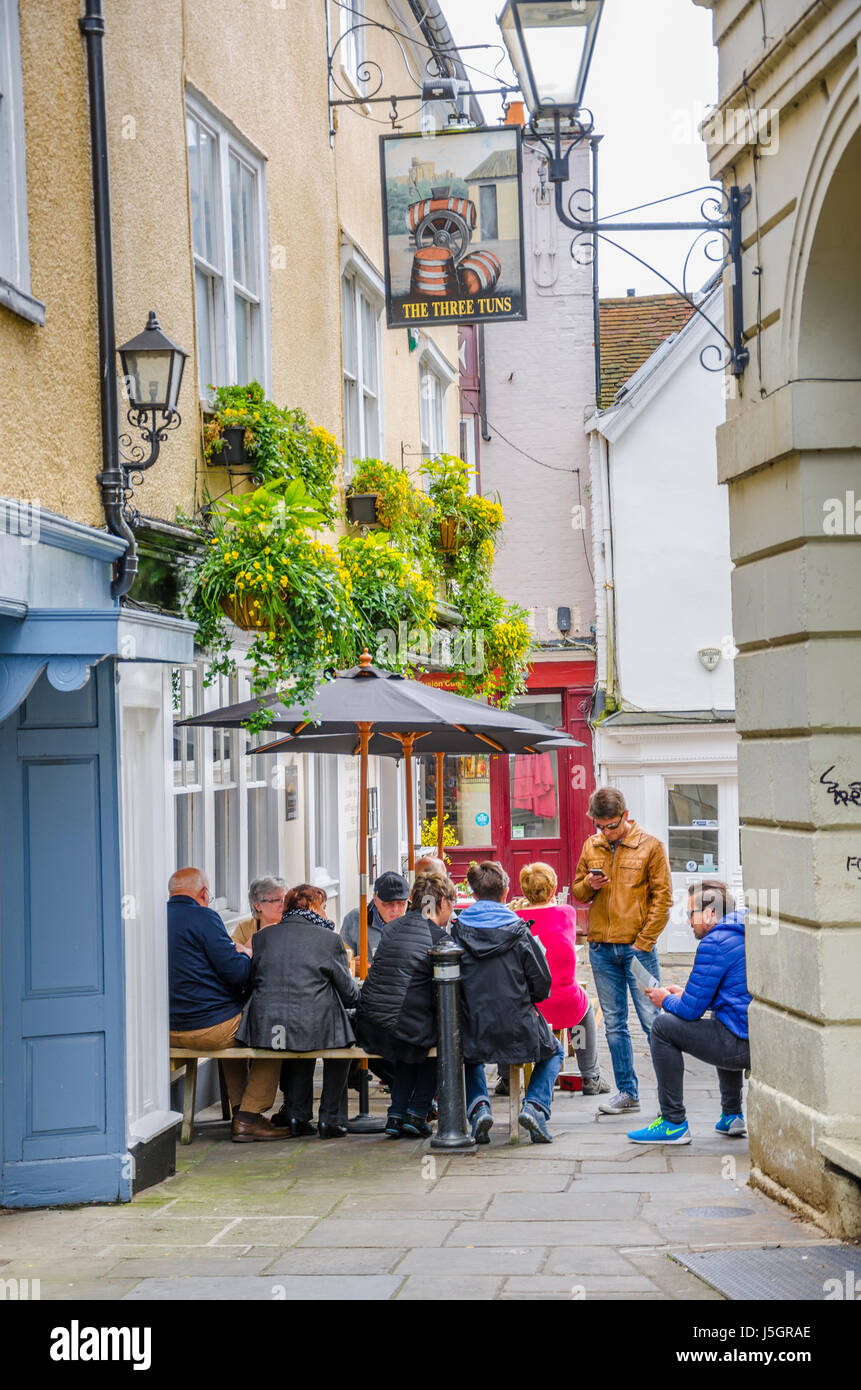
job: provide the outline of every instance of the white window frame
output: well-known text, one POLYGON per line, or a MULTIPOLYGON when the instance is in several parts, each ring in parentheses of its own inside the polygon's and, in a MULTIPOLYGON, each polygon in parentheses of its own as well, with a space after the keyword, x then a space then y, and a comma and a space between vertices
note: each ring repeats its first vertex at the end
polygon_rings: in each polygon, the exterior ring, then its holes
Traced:
POLYGON ((432 339, 425 339, 419 357, 420 422, 421 453, 423 460, 436 458, 448 451, 447 392, 457 379, 458 372, 446 358, 432 339), (432 408, 438 404, 438 411, 432 408))
POLYGON ((306 754, 305 784, 306 788, 306 850, 310 882, 324 889, 329 898, 328 915, 332 916, 340 898, 343 873, 341 857, 345 831, 343 770, 343 758, 321 754, 306 754), (323 826, 322 835, 317 832, 318 811, 323 826))
MULTIPOLYGON (((189 88, 186 92, 186 114, 205 129, 215 143, 215 250, 217 264, 210 263, 193 248, 194 269, 202 271, 213 283, 211 310, 213 329, 212 353, 214 385, 247 384, 238 382, 235 294, 257 306, 257 328, 250 349, 249 380, 259 380, 268 394, 271 390, 271 343, 269 277, 268 207, 265 157, 244 139, 228 120, 213 109, 198 93, 189 88), (257 295, 237 280, 234 271, 230 189, 230 163, 231 155, 254 174, 256 193, 254 227, 259 280, 257 295)), ((209 401, 206 384, 198 379, 201 400, 209 401)), ((201 355, 198 351, 198 374, 201 369, 201 355)), ((195 302, 196 331, 199 321, 195 302)))
POLYGON ((358 76, 359 69, 367 58, 366 31, 365 22, 367 18, 365 0, 345 0, 345 4, 336 6, 339 17, 339 34, 343 42, 339 43, 338 54, 341 74, 355 94, 360 97, 364 95, 363 87, 367 84, 361 82, 358 76))
MULTIPOLYGON (((228 785, 215 780, 214 749, 218 731, 199 726, 195 731, 198 751, 196 783, 187 787, 168 782, 169 809, 166 818, 168 863, 174 868, 176 844, 175 797, 184 794, 197 795, 198 817, 195 829, 194 866, 204 870, 214 894, 216 877, 215 800, 217 795, 231 797, 231 842, 228 847, 229 862, 226 867, 227 895, 213 898, 211 905, 219 913, 229 930, 250 914, 246 893, 252 877, 249 861, 249 794, 268 786, 268 803, 265 819, 271 862, 263 872, 282 877, 287 859, 283 832, 284 810, 283 781, 276 771, 284 756, 275 754, 267 781, 260 779, 252 768, 247 735, 241 730, 223 734, 233 742, 233 777, 228 785)), ((201 684, 208 662, 202 659, 189 666, 173 669, 194 670, 197 708, 210 710, 218 707, 225 697, 217 683, 207 688, 201 684)), ((248 671, 240 665, 239 680, 231 682, 233 692, 230 698, 244 699, 250 692, 248 671)), ((165 676, 166 706, 171 712, 171 721, 181 716, 173 709, 171 673, 169 668, 165 676)), ((233 654, 240 663, 244 653, 236 650, 233 654)))
POLYGON ((21 317, 40 326, 45 324, 45 305, 31 295, 27 201, 25 136, 23 97, 23 85, 18 0, 0 0, 0 186, 3 190, 3 207, 0 213, 0 303, 21 317))
POLYGON ((346 481, 353 477, 353 460, 368 457, 383 457, 385 453, 385 435, 384 382, 382 352, 382 316, 385 305, 385 281, 373 265, 353 243, 346 241, 342 244, 341 262, 342 364, 342 390, 344 421, 344 467, 346 481), (373 393, 366 380, 367 366, 363 346, 361 312, 363 299, 367 302, 374 316, 374 340, 377 369, 377 390, 373 393), (348 369, 344 341, 344 288, 350 297, 347 312, 352 314, 352 329, 356 361, 355 373, 348 369), (365 397, 375 397, 377 409, 377 429, 368 436, 365 419, 365 397), (354 388, 357 400, 357 418, 354 439, 347 407, 347 383, 354 388))

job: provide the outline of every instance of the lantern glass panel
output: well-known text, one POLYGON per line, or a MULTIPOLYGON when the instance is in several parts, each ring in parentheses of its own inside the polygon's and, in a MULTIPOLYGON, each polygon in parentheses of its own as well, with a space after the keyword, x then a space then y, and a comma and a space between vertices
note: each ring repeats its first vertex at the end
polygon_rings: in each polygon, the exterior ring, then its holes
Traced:
POLYGON ((172 353, 168 350, 154 352, 150 351, 128 352, 123 354, 124 375, 128 378, 127 385, 133 405, 145 408, 157 407, 168 408, 172 353))
POLYGON ((510 0, 498 21, 525 99, 531 111, 554 109, 577 110, 582 102, 585 83, 601 10, 600 0, 521 0, 510 0))

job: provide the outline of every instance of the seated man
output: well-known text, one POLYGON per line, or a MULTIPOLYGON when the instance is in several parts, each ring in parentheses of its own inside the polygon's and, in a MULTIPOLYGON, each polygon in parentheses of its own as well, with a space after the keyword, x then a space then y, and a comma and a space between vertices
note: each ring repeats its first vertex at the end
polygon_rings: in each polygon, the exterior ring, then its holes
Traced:
POLYGON ((662 1010, 652 1026, 650 1044, 657 1081, 660 1115, 650 1126, 629 1133, 627 1138, 638 1143, 691 1143, 683 1100, 684 1053, 716 1066, 723 1110, 715 1127, 719 1133, 738 1138, 747 1133, 742 1108, 743 1073, 750 1065, 747 1016, 751 998, 746 985, 744 938, 744 911, 734 911, 735 901, 724 883, 712 879, 690 890, 689 915, 693 931, 702 944, 698 948, 691 974, 684 991, 678 986, 660 987, 647 991, 652 1002, 662 1010), (703 1017, 711 1009, 712 1017, 703 1017))
MULTIPOLYGON (((405 914, 410 893, 409 884, 401 874, 393 871, 386 871, 375 880, 373 897, 367 908, 367 926, 368 960, 372 959, 387 923, 405 914)), ((357 959, 359 956, 359 908, 354 908, 346 914, 342 922, 341 937, 357 959)))
MULTIPOLYGON (((248 952, 235 946, 218 914, 208 907, 209 889, 205 875, 197 868, 185 867, 173 874, 169 882, 168 940, 170 1046, 218 1050, 232 1046, 242 1015, 242 1007, 252 967, 248 952)), ((246 1075, 246 1062, 229 1058, 222 1063, 233 1114, 232 1139, 242 1141, 288 1138, 289 1132, 274 1127, 262 1113, 274 1102, 281 1067, 278 1060, 255 1059, 246 1075)))
POLYGON ((500 864, 490 861, 471 865, 467 877, 475 902, 458 914, 450 936, 463 949, 461 1001, 467 1112, 476 1143, 489 1143, 489 1131, 493 1123, 483 1063, 496 1057, 506 1064, 533 1062, 533 1072, 518 1119, 534 1143, 552 1143, 547 1123, 550 1113, 553 1088, 563 1062, 563 1049, 535 1005, 550 995, 552 982, 544 951, 528 924, 503 904, 509 887, 509 877, 500 864))

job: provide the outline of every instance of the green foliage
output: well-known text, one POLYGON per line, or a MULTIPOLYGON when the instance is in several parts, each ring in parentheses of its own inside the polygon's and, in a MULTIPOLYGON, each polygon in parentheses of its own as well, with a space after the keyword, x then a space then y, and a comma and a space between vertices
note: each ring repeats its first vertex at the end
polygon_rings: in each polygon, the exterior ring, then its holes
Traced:
POLYGON ((340 454, 335 438, 326 430, 313 424, 301 409, 282 409, 266 397, 262 386, 256 381, 243 386, 223 386, 215 391, 215 412, 204 428, 204 455, 207 463, 216 463, 225 445, 224 430, 230 427, 244 428, 244 443, 256 476, 264 481, 279 477, 301 479, 319 507, 326 521, 331 523, 335 516, 334 489, 340 454))

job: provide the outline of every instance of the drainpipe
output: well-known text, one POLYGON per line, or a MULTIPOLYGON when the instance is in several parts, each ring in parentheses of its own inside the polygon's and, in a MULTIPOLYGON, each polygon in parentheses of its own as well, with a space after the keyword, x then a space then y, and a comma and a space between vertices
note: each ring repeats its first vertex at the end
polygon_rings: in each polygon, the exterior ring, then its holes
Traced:
MULTIPOLYGON (((594 254, 592 266, 593 274, 593 323, 596 407, 600 407, 601 393, 601 362, 599 274, 598 255, 600 238, 596 235, 593 241, 594 254)), ((599 146, 603 136, 598 135, 590 140, 592 173, 592 220, 597 221, 599 216, 598 199, 598 158, 599 146)))
POLYGON ((127 541, 127 549, 117 562, 111 589, 112 597, 120 597, 130 590, 137 571, 137 553, 133 534, 123 512, 125 478, 119 463, 118 405, 115 378, 116 343, 110 200, 103 41, 105 26, 101 0, 86 0, 86 15, 79 19, 79 27, 86 41, 88 72, 99 333, 99 360, 102 454, 102 471, 96 475, 102 494, 102 503, 109 532, 127 541))

